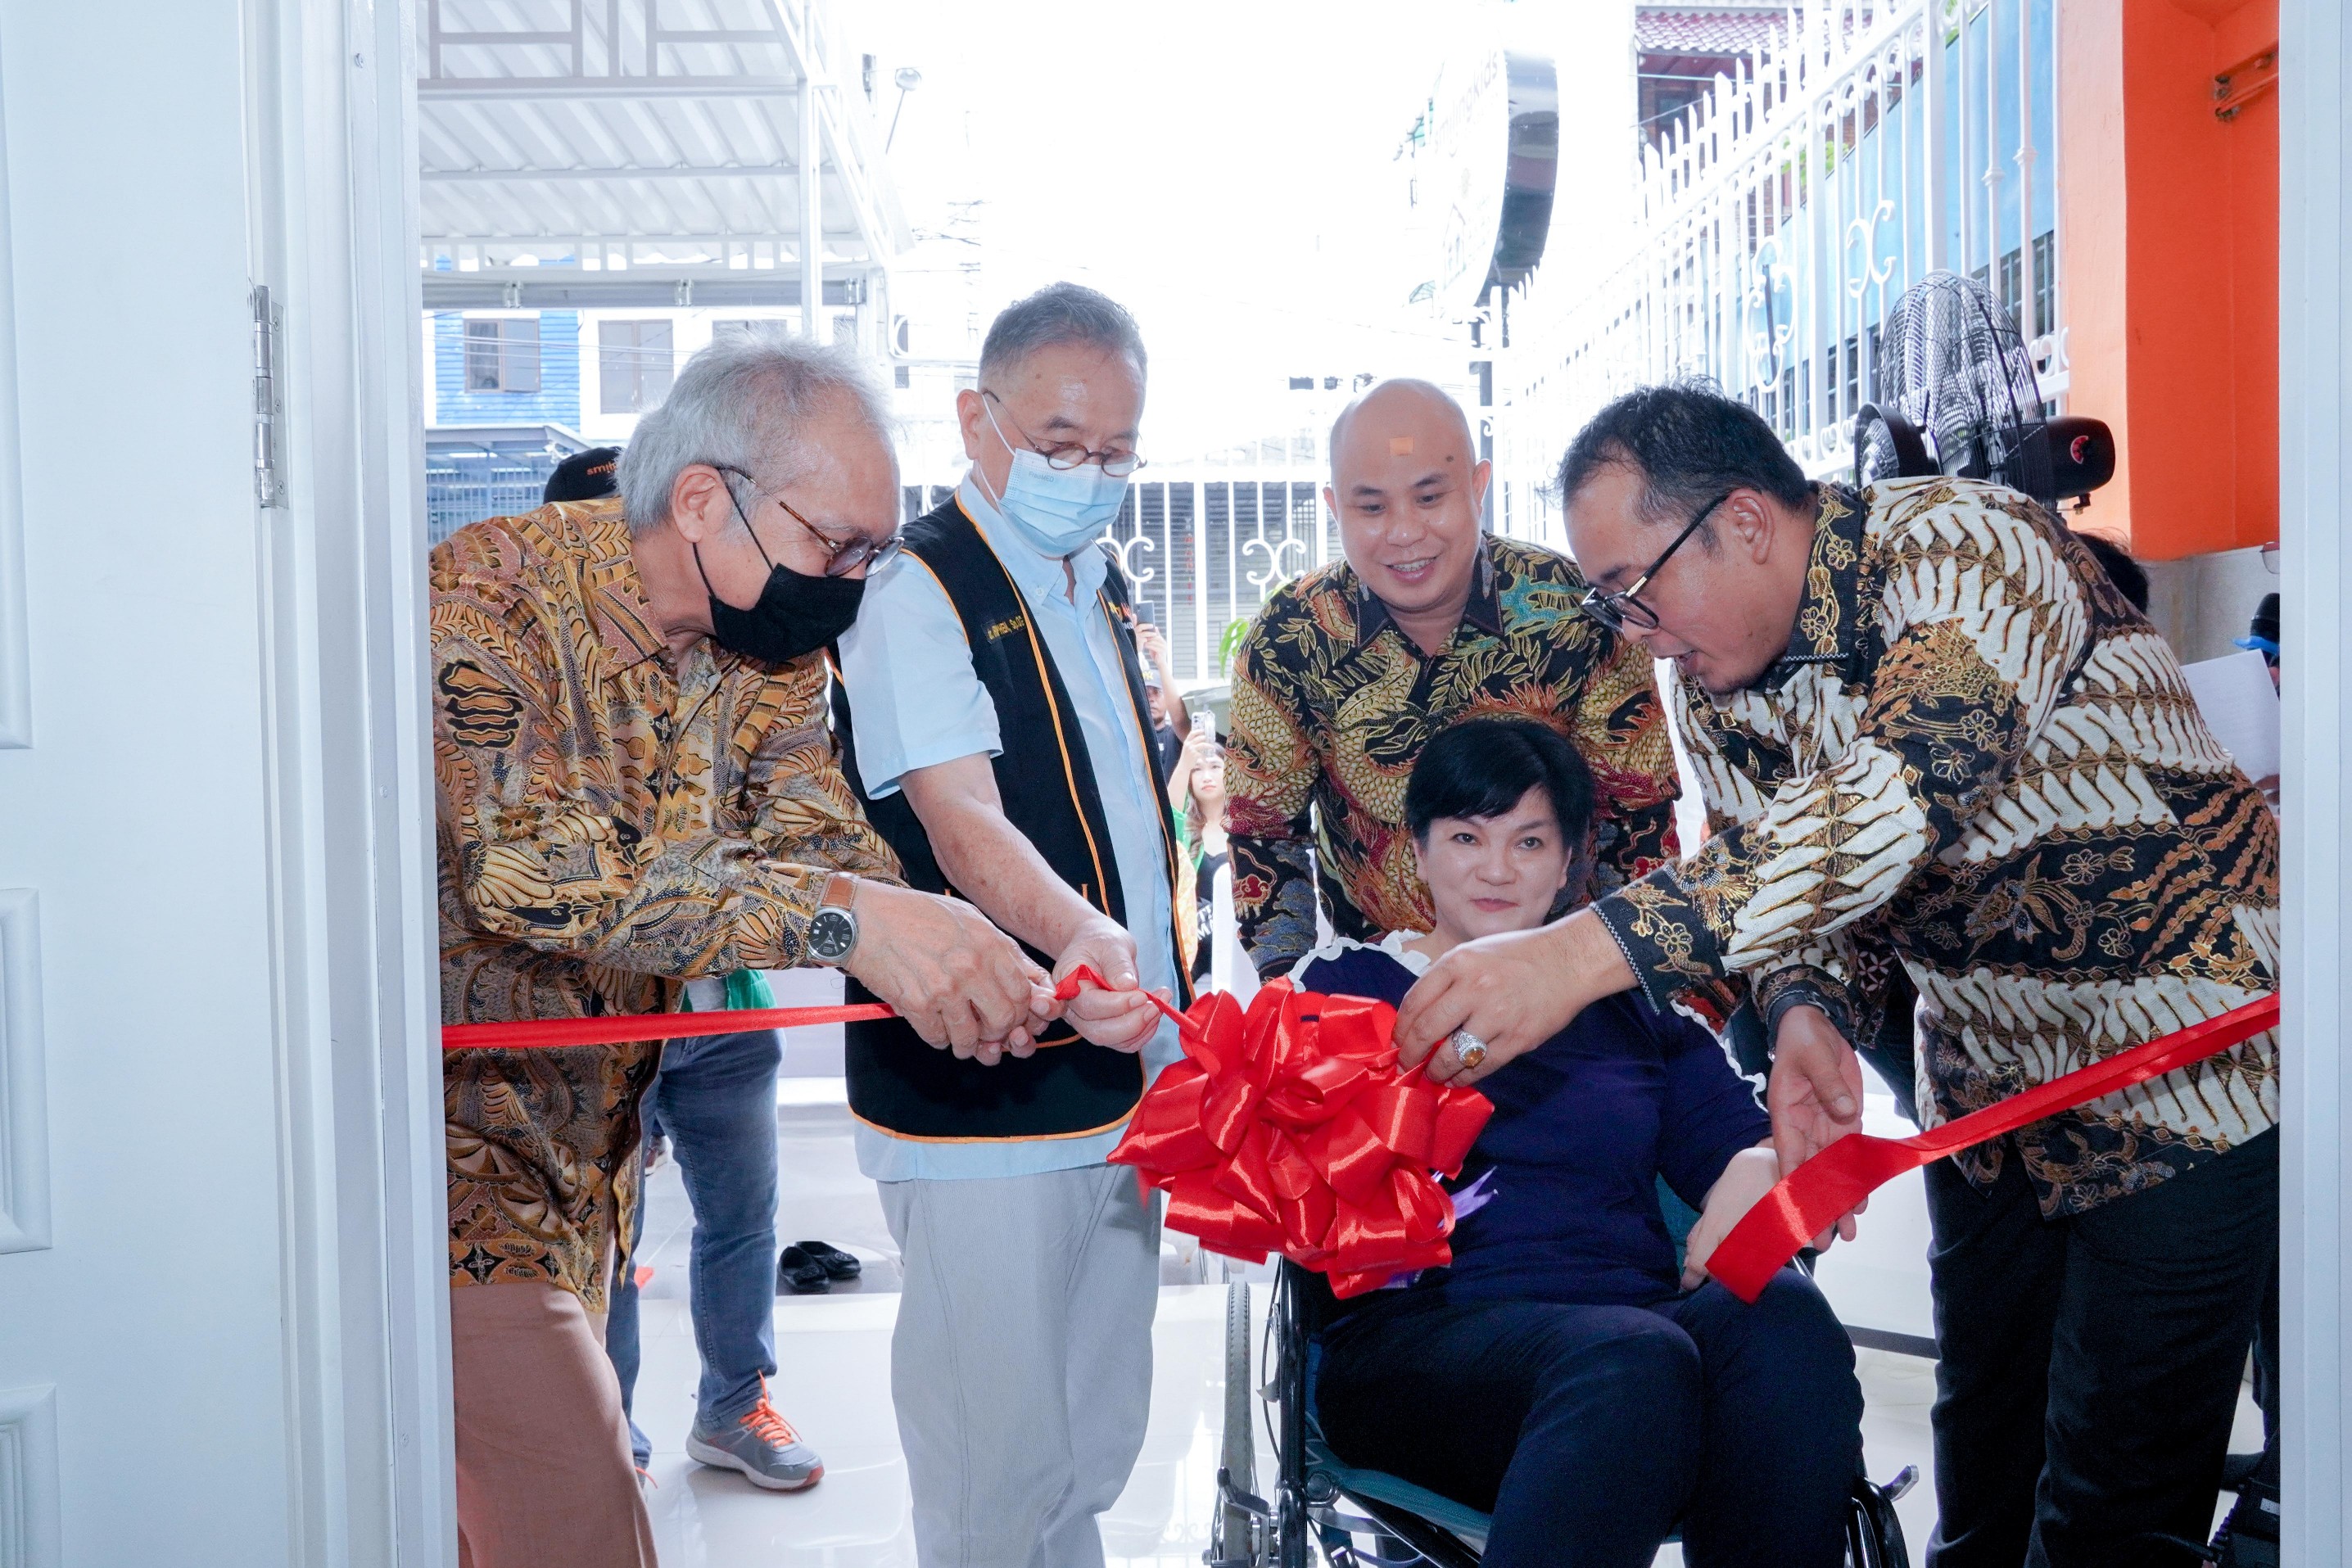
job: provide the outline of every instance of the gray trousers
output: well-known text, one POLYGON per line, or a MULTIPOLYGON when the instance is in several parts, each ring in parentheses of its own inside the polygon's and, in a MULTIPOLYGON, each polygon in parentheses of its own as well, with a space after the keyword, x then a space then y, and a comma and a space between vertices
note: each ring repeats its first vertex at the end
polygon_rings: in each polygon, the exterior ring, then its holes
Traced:
POLYGON ((921 1568, 1100 1568, 1105 1557, 1096 1518, 1117 1501, 1142 1446, 1149 1412, 1160 1235, 1156 1207, 1141 1203, 1131 1170, 1099 1166, 1026 1176, 878 1183, 884 1209, 904 1260, 905 1280, 893 1344, 892 1392, 910 1484, 918 1556, 921 1568))

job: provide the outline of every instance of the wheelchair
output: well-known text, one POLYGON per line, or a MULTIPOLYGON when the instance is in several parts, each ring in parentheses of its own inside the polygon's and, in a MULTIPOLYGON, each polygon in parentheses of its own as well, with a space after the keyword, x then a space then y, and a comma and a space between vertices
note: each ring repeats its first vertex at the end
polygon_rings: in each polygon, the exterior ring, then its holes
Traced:
MULTIPOLYGON (((1312 1406, 1312 1354, 1329 1297, 1321 1281, 1284 1260, 1274 1285, 1262 1385, 1253 1377, 1252 1312, 1248 1285, 1228 1284, 1225 1320, 1225 1381, 1217 1503, 1207 1568, 1308 1568, 1318 1553, 1326 1568, 1477 1568, 1490 1522, 1489 1516, 1391 1475, 1349 1468, 1324 1442, 1312 1406), (1262 1393, 1277 1467, 1267 1497, 1257 1494, 1255 1427, 1262 1393)), ((1907 1467, 1885 1487, 1858 1473, 1852 1486, 1846 1531, 1848 1568, 1909 1568, 1908 1554, 1894 1505, 1917 1481, 1916 1468, 1907 1467)))

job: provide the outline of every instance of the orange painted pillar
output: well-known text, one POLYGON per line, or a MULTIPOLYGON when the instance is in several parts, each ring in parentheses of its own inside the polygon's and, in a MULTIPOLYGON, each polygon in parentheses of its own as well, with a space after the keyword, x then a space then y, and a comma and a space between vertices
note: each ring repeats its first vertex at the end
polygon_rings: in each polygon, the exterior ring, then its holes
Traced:
POLYGON ((2059 205, 2072 412, 2106 419, 2118 435, 2117 480, 2095 497, 2086 521, 2105 530, 2127 532, 2130 550, 2146 559, 2168 559, 2275 541, 2278 507, 2278 119, 2275 91, 2252 99, 2227 121, 2215 117, 2214 77, 2277 42, 2277 0, 2063 0, 2058 5, 2059 205))

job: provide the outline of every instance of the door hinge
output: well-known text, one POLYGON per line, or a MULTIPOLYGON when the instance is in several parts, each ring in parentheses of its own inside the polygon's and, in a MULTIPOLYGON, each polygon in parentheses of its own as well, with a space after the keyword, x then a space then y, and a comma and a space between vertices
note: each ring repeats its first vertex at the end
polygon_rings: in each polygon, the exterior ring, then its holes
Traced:
POLYGON ((278 462, 277 423, 280 410, 277 381, 277 341, 283 317, 273 304, 269 287, 258 284, 252 290, 254 361, 253 370, 254 465, 257 500, 261 507, 273 507, 285 504, 278 462))

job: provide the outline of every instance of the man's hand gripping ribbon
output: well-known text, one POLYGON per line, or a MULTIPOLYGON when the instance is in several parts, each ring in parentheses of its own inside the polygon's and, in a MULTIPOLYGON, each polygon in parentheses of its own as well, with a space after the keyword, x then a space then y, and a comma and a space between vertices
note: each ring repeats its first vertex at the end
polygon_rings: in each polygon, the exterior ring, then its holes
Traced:
POLYGON ((2278 1026, 2281 1003, 2274 993, 2138 1046, 1908 1138, 1886 1139, 1856 1133, 1839 1139, 1786 1176, 1747 1213, 1706 1261, 1707 1273, 1746 1301, 1753 1304, 1776 1271, 1879 1186, 1909 1170, 2023 1126, 2206 1059, 2278 1026))

